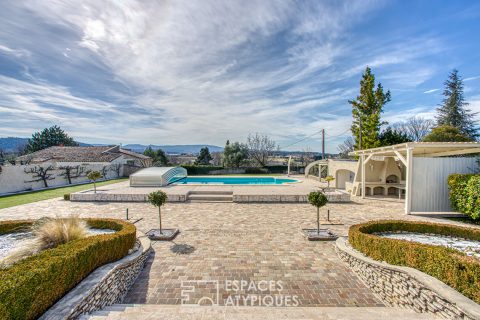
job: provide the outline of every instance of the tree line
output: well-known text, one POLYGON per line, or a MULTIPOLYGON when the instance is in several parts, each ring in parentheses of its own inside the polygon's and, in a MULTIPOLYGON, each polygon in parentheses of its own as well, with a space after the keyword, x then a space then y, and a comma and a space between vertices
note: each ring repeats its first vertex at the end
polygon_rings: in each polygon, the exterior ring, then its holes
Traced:
POLYGON ((392 100, 390 90, 385 91, 380 83, 375 84, 375 78, 371 68, 367 67, 360 82, 360 94, 354 99, 348 101, 352 108, 352 115, 353 119, 351 127, 352 136, 346 139, 338 148, 341 157, 348 157, 348 153, 355 150, 374 148, 408 142, 459 142, 476 141, 479 135, 477 125, 473 119, 477 115, 468 108, 468 104, 465 100, 463 80, 456 69, 452 70, 448 75, 448 79, 444 82, 443 99, 436 110, 437 114, 434 120, 418 117, 414 117, 390 125, 380 117, 385 105, 392 100))

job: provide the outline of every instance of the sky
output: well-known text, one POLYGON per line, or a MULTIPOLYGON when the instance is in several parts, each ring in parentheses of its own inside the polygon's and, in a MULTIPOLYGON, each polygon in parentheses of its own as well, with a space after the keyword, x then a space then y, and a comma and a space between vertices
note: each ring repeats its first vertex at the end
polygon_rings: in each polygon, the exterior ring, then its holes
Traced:
POLYGON ((0 137, 14 136, 29 137, 34 132, 53 125, 59 125, 78 141, 90 143, 193 144, 211 144, 223 146, 226 140, 244 142, 249 133, 268 134, 285 150, 321 150, 319 130, 326 129, 326 152, 337 152, 337 146, 350 135, 351 107, 347 101, 357 96, 362 73, 368 65, 382 86, 391 91, 392 101, 385 106, 383 118, 391 124, 414 116, 434 118, 436 108, 441 101, 443 83, 452 69, 457 68, 464 81, 466 98, 472 110, 480 112, 480 1, 377 1, 369 0, 347 1, 239 0, 219 1, 207 0, 144 1, 117 0, 39 1, 4 0, 0 13, 0 137), (287 148, 283 148, 306 137, 310 137, 287 148))

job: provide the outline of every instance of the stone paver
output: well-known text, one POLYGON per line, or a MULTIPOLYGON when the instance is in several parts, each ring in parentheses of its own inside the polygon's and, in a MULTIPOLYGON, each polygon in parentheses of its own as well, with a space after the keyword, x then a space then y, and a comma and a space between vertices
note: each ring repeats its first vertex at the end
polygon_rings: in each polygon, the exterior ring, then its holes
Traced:
MULTIPOLYGON (((155 254, 151 256, 146 267, 128 295, 125 303, 179 304, 182 298, 194 303, 205 296, 215 299, 216 295, 216 281, 219 281, 219 301, 221 305, 232 301, 239 305, 257 305, 267 295, 286 297, 296 296, 300 306, 360 306, 367 307, 383 305, 371 292, 337 256, 332 242, 308 242, 301 233, 301 229, 315 227, 315 209, 307 204, 248 204, 226 203, 169 203, 163 209, 163 225, 167 228, 179 228, 182 233, 172 242, 154 242, 155 254), (242 280, 257 286, 263 281, 276 281, 274 287, 266 291, 255 288, 238 292, 232 289, 228 282, 242 280), (197 290, 182 297, 182 290, 192 284, 197 290), (210 281, 214 283, 199 285, 197 280, 210 281), (242 300, 256 295, 256 301, 242 300)), ((53 199, 0 210, 0 220, 37 218, 43 216, 78 214, 83 217, 96 217, 125 218, 125 209, 129 207, 131 220, 142 219, 135 224, 143 233, 158 226, 156 208, 144 203, 75 203, 53 199)), ((411 219, 432 220, 428 218, 403 215, 403 203, 386 200, 358 200, 354 203, 344 204, 328 204, 332 218, 339 220, 345 224, 331 226, 331 230, 340 235, 347 235, 349 225, 373 219, 411 219)))

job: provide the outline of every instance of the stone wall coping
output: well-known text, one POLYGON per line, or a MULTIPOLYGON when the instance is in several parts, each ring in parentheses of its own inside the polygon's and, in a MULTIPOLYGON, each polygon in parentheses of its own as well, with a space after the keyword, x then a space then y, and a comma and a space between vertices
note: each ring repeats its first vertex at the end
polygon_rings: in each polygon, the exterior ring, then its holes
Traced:
POLYGON ((480 305, 471 300, 441 281, 425 273, 410 267, 391 265, 384 261, 381 262, 370 258, 360 252, 349 245, 346 237, 339 237, 336 241, 336 245, 338 249, 357 259, 378 267, 398 272, 404 273, 421 283, 430 290, 436 293, 451 303, 455 305, 465 313, 474 319, 480 319, 480 305))
POLYGON ((53 320, 68 319, 74 313, 76 308, 82 303, 83 299, 95 291, 96 287, 102 283, 102 280, 107 278, 109 274, 122 267, 139 258, 143 255, 148 253, 151 249, 151 243, 148 237, 137 229, 137 241, 139 242, 139 246, 138 250, 126 256, 121 259, 104 265, 96 269, 85 278, 81 282, 58 301, 39 318, 41 320, 53 320))

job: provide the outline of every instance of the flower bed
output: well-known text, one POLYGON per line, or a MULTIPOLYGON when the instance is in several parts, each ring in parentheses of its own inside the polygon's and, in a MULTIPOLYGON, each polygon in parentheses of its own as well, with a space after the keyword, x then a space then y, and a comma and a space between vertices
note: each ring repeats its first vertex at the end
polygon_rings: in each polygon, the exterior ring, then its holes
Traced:
MULTIPOLYGON (((93 271, 104 264, 118 260, 125 256, 134 245, 136 238, 136 229, 134 225, 120 220, 108 219, 87 219, 88 225, 93 228, 117 230, 115 233, 93 236, 69 242, 52 249, 46 250, 25 259, 6 269, 0 270, 0 319, 34 319, 39 317, 53 304, 93 271)), ((0 223, 0 233, 8 233, 24 230, 33 222, 29 221, 6 221, 0 223)))
POLYGON ((412 221, 387 221, 374 221, 352 226, 349 231, 349 241, 353 248, 378 261, 385 261, 390 264, 411 267, 421 271, 438 279, 476 302, 480 304, 480 261, 473 257, 469 257, 459 251, 450 248, 382 237, 372 234, 394 231, 405 231, 417 233, 426 233, 451 236, 480 241, 480 230, 451 225, 412 221))

